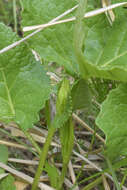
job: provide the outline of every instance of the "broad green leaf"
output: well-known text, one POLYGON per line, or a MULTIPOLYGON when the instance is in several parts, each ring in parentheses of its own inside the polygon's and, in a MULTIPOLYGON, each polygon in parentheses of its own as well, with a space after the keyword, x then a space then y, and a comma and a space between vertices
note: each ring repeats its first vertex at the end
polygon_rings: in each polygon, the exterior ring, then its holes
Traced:
MULTIPOLYGON (((49 79, 40 63, 36 61, 31 51, 26 44, 23 44, 5 53, 0 55, 0 120, 4 122, 8 122, 13 121, 19 125, 25 130, 33 126, 34 123, 38 121, 39 118, 38 113, 41 108, 45 105, 45 101, 49 98, 50 90, 50 86, 49 79)), ((15 34, 11 30, 11 29, 0 23, 0 49, 10 44, 18 39, 15 34)))
MULTIPOLYGON (((6 164, 8 159, 8 148, 4 145, 0 145, 0 162, 1 162, 6 164)), ((0 174, 3 173, 4 173, 4 169, 0 168, 0 174)))
POLYGON ((117 88, 111 91, 108 96, 106 100, 103 103, 101 107, 101 110, 96 120, 96 124, 103 130, 106 136, 106 151, 109 157, 109 158, 113 159, 117 158, 121 155, 127 155, 127 142, 126 138, 127 134, 127 84, 122 84, 117 88))
MULTIPOLYGON (((78 74, 78 66, 76 62, 74 53, 73 48, 73 23, 69 23, 67 24, 62 24, 58 26, 54 26, 44 30, 33 37, 29 40, 28 41, 32 48, 38 52, 41 57, 45 60, 55 62, 62 65, 66 68, 66 70, 72 74, 78 74)), ((67 10, 73 7, 77 4, 77 0, 60 0, 62 1, 56 0, 43 0, 45 1, 39 0, 23 0, 22 25, 23 26, 27 26, 41 24, 49 22, 49 21, 58 16, 67 10)), ((72 17, 72 14, 69 14, 68 17, 72 17)), ((24 33, 27 34, 29 33, 24 33)))
POLYGON ((7 2, 8 1, 1 0, 0 3, 0 22, 4 22, 4 23, 9 25, 11 22, 11 25, 14 21, 12 20, 14 20, 12 12, 13 8, 13 3, 11 1, 7 2))
POLYGON ((71 91, 72 100, 72 104, 73 110, 80 109, 84 108, 89 109, 91 108, 91 104, 92 96, 91 92, 87 83, 85 80, 81 79, 82 80, 77 81, 74 85, 71 91))
MULTIPOLYGON (((100 15, 95 18, 86 19, 86 23, 85 24, 86 28, 84 31, 84 27, 81 27, 83 32, 86 33, 84 42, 82 36, 80 39, 80 33, 77 34, 79 41, 83 40, 82 45, 82 51, 85 47, 84 56, 79 57, 80 71, 84 79, 91 77, 91 76, 109 79, 116 80, 127 81, 127 75, 126 60, 127 50, 126 39, 127 37, 126 32, 127 24, 126 19, 127 11, 121 8, 117 8, 116 15, 116 20, 113 24, 113 26, 111 26, 106 18, 105 14, 100 15)), ((44 60, 57 62, 65 67, 71 74, 75 74, 79 75, 79 67, 76 60, 74 51, 73 40, 73 36, 74 23, 66 23, 46 29, 30 39, 29 42, 32 48, 36 50, 44 60)), ((78 2, 70 0, 72 1, 63 0, 60 2, 57 0, 51 1, 47 0, 43 1, 39 0, 23 0, 23 5, 24 7, 22 15, 23 20, 21 25, 24 26, 35 25, 45 23, 56 17, 73 6, 78 2)), ((89 9, 94 7, 91 1, 88 1, 88 5, 89 9)), ((76 28, 80 28, 78 24, 76 28)), ((114 1, 115 3, 120 1, 114 1)))
MULTIPOLYGON (((80 68, 80 72, 82 73, 83 78, 87 78, 95 76, 96 77, 111 79, 116 80, 127 81, 127 68, 126 64, 127 52, 126 38, 127 38, 126 28, 127 26, 126 17, 127 13, 123 10, 124 14, 118 14, 116 18, 116 20, 113 24, 113 26, 110 26, 109 21, 108 23, 106 19, 104 19, 104 15, 100 15, 98 21, 96 19, 94 24, 92 21, 92 27, 86 20, 85 26, 89 26, 87 33, 85 28, 84 30, 83 17, 84 11, 83 6, 85 6, 84 1, 80 1, 81 7, 80 5, 78 9, 77 20, 75 26, 74 41, 75 47, 75 51, 80 68), (86 33, 85 38, 85 46, 83 42, 84 40, 83 36, 84 36, 83 32, 85 32, 86 33), (83 52, 83 47, 85 47, 84 54, 84 56, 82 52, 83 52)), ((92 17, 91 20, 93 19, 92 17)))
POLYGON ((47 172, 50 179, 51 186, 57 189, 58 185, 59 178, 59 174, 57 168, 56 167, 52 165, 47 162, 46 161, 45 168, 46 173, 47 172))
POLYGON ((16 190, 16 188, 14 184, 14 177, 10 175, 7 176, 7 177, 1 180, 0 185, 0 189, 3 190, 16 190))
MULTIPOLYGON (((90 26, 85 39, 85 50, 84 52, 85 58, 89 64, 89 66, 87 65, 88 70, 88 75, 90 76, 94 76, 104 78, 112 79, 114 80, 127 81, 127 66, 126 62, 127 56, 127 46, 126 42, 127 36, 126 27, 127 29, 127 24, 126 20, 127 12, 122 8, 118 8, 114 11, 116 12, 116 17, 115 21, 111 27, 110 25, 105 16, 106 15, 102 15, 98 16, 98 21, 95 20, 95 24, 94 22, 92 26, 90 26)), ((92 19, 92 17, 89 21, 89 24, 92 19)), ((85 78, 83 71, 82 73, 85 78)), ((119 1, 113 1, 115 2, 113 3, 117 2, 119 1)))

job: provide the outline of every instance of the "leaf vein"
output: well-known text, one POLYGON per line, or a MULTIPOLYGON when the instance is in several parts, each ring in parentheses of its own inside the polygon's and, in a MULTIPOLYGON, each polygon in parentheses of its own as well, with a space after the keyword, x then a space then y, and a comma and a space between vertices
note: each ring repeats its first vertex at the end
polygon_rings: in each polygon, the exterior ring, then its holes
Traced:
POLYGON ((14 108, 10 94, 9 88, 8 88, 6 79, 4 71, 2 69, 1 73, 2 71, 2 74, 5 86, 7 93, 9 104, 11 110, 13 115, 15 115, 15 111, 14 108))

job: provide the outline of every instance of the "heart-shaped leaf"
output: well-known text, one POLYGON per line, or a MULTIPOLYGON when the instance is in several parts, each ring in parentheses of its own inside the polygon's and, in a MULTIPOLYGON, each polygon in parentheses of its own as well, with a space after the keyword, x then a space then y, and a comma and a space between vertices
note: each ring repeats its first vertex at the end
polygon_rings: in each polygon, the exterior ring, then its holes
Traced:
MULTIPOLYGON (((8 122, 13 121, 19 125, 25 130, 33 126, 34 123, 38 121, 39 118, 38 113, 41 108, 45 105, 45 101, 49 98, 50 90, 50 84, 49 79, 40 63, 36 61, 29 48, 26 44, 22 44, 22 45, 15 48, 5 53, 0 55, 0 120, 4 122, 8 122)), ((11 29, 0 23, 0 49, 10 44, 18 39, 15 34, 11 30, 11 29)))
MULTIPOLYGON (((69 23, 67 24, 63 24, 46 29, 33 37, 29 40, 28 41, 32 48, 38 52, 41 57, 42 58, 47 61, 57 62, 58 63, 62 65, 66 68, 66 70, 72 74, 77 74, 78 72, 78 64, 76 64, 75 55, 74 56, 73 45, 73 23, 69 23)), ((28 26, 41 24, 46 23, 63 13, 77 4, 77 0, 60 0, 62 1, 54 0, 44 0, 46 1, 38 0, 23 0, 22 24, 22 26, 28 26)), ((73 16, 69 13, 69 17, 73 16)))

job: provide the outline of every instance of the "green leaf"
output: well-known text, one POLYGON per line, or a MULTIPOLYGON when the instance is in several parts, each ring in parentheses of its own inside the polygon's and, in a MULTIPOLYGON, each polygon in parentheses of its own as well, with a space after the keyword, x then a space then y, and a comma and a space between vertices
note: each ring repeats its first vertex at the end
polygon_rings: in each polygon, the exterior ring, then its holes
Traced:
POLYGON ((80 68, 80 71, 83 77, 83 78, 96 77, 110 79, 114 80, 127 81, 127 68, 126 64, 127 52, 126 37, 127 39, 126 28, 127 27, 126 18, 127 12, 121 10, 116 12, 117 16, 116 15, 116 20, 113 24, 113 26, 110 26, 109 22, 107 20, 104 15, 100 15, 99 14, 98 19, 91 18, 88 22, 86 18, 85 27, 87 28, 87 32, 85 28, 84 30, 84 25, 82 20, 83 18, 84 11, 83 6, 85 6, 85 1, 81 0, 79 6, 77 16, 77 20, 75 26, 74 41, 75 47, 75 51, 80 68), (85 32, 85 43, 83 43, 84 41, 84 36, 83 32, 85 32), (82 53, 82 52, 84 51, 84 57, 82 53), (91 22, 93 24, 90 24, 90 20, 91 22))
MULTIPOLYGON (((77 75, 79 71, 78 69, 78 65, 76 62, 74 53, 73 48, 73 23, 69 23, 67 24, 61 24, 57 26, 54 26, 44 30, 33 37, 29 40, 28 41, 32 48, 38 52, 41 57, 45 60, 55 62, 64 66, 65 69, 72 74, 76 74, 77 75)), ((22 24, 22 26, 27 26, 41 24, 49 22, 49 21, 58 16, 69 9, 73 7, 77 4, 77 0, 60 0, 62 1, 54 0, 44 0, 46 1, 38 0, 23 0, 22 24)), ((67 15, 65 18, 73 16, 72 14, 67 15)), ((29 33, 24 33, 27 34, 29 33)))
POLYGON ((60 131, 60 139, 62 148, 62 152, 63 164, 68 164, 70 158, 70 154, 71 155, 74 143, 74 126, 71 118, 59 129, 60 131))
MULTIPOLYGON (((35 36, 28 40, 31 47, 37 51, 44 60, 56 62, 64 66, 64 68, 68 71, 73 75, 78 75, 81 73, 84 79, 91 77, 96 77, 114 80, 127 81, 127 68, 126 64, 127 54, 127 46, 126 42, 127 34, 126 35, 127 22, 126 21, 127 11, 121 8, 116 8, 116 20, 111 27, 104 13, 94 18, 86 19, 85 26, 85 31, 84 29, 84 25, 82 21, 82 16, 79 16, 79 22, 76 22, 76 27, 78 32, 73 35, 74 24, 75 23, 70 23, 62 24, 48 28, 41 32, 35 36), (80 45, 78 52, 82 50, 82 54, 77 53, 78 61, 76 58, 74 51, 73 36, 76 42, 77 42, 77 46, 80 45), (82 34, 81 33, 85 33, 85 41, 82 34), (79 71, 79 67, 76 61, 80 64, 80 73, 79 71)), ((57 0, 52 1, 48 0, 43 1, 39 0, 23 0, 23 5, 24 7, 22 15, 23 20, 22 22, 22 26, 35 25, 49 22, 49 21, 75 5, 76 1, 72 1, 62 0, 59 4, 59 1, 57 0)), ((91 1, 88 1, 88 9, 93 8, 91 1)), ((85 12, 81 5, 79 11, 81 15, 85 12)), ((68 15, 69 17, 72 15, 68 15)))
POLYGON ((127 143, 126 139, 127 133, 127 91, 127 84, 123 84, 116 88, 116 89, 111 91, 108 96, 106 100, 103 103, 101 107, 101 110, 96 120, 96 124, 103 130, 106 136, 106 152, 109 158, 114 159, 120 156, 121 155, 127 155, 127 143))
MULTIPOLYGON (((38 113, 41 108, 45 105, 45 101, 49 98, 50 90, 50 84, 49 79, 40 63, 36 61, 31 51, 26 44, 23 44, 5 53, 0 55, 0 120, 4 122, 8 122, 13 121, 15 122, 25 130, 33 126, 34 123, 38 121, 39 118, 38 113)), ((0 23, 0 49, 14 42, 18 39, 15 33, 12 32, 11 29, 0 23)))
POLYGON ((65 79, 64 78, 61 84, 60 88, 58 92, 56 106, 56 112, 60 114, 62 114, 66 108, 66 104, 67 105, 70 94, 70 87, 69 80, 65 79))
POLYGON ((76 17, 74 32, 74 47, 75 53, 77 60, 78 63, 80 68, 80 71, 84 77, 85 78, 87 78, 89 73, 87 72, 89 71, 88 64, 87 60, 85 60, 85 57, 84 57, 82 49, 83 49, 84 41, 86 30, 84 23, 84 15, 86 10, 87 4, 87 0, 80 0, 79 3, 79 4, 76 17))
POLYGON ((72 117, 70 117, 67 122, 65 122, 63 126, 59 129, 60 134, 60 138, 62 151, 62 159, 63 163, 62 166, 62 170, 61 175, 59 181, 59 188, 60 190, 62 186, 64 181, 67 170, 68 165, 70 158, 70 157, 72 153, 74 142, 74 126, 72 121, 72 117))
POLYGON ((71 89, 72 103, 73 110, 85 108, 90 109, 91 107, 91 103, 92 95, 87 82, 85 80, 81 79, 77 81, 76 82, 73 86, 72 91, 71 89))
MULTIPOLYGON (((87 36, 85 39, 85 47, 84 56, 88 63, 87 66, 89 78, 91 76, 110 79, 114 80, 127 81, 127 66, 126 62, 127 56, 127 46, 126 42, 127 36, 126 27, 127 29, 127 24, 126 20, 127 12, 122 8, 118 8, 114 11, 116 12, 116 17, 115 21, 111 27, 110 25, 105 16, 106 15, 101 15, 97 16, 98 20, 97 18, 94 23, 92 21, 95 19, 91 18, 89 19, 89 23, 86 19, 86 25, 88 22, 89 30, 88 28, 87 36), (90 22, 91 20, 92 24, 91 26, 90 22)), ((85 69, 86 67, 83 61, 82 63, 82 74, 84 78, 85 76, 85 69), (84 70, 83 72, 83 68, 84 66, 84 70)))
POLYGON ((12 2, 6 2, 3 0, 1 0, 0 3, 0 22, 3 22, 8 25, 11 23, 11 25, 14 21, 12 20, 14 20, 12 12, 13 6, 12 2))
POLYGON ((59 178, 59 174, 57 168, 56 167, 52 165, 47 162, 46 161, 45 168, 46 173, 47 172, 50 179, 51 186, 57 189, 58 185, 59 178))
POLYGON ((14 177, 13 177, 10 175, 7 176, 7 177, 1 180, 0 185, 0 189, 3 190, 16 190, 16 188, 14 184, 14 177))
POLYGON ((60 87, 58 91, 56 106, 56 114, 52 124, 55 128, 59 128, 62 127, 72 114, 72 106, 71 93, 69 81, 68 79, 63 79, 63 80, 60 85, 60 87))
MULTIPOLYGON (((8 157, 8 148, 4 145, 0 145, 0 162, 4 163, 5 165, 7 163, 8 157)), ((0 168, 0 174, 4 173, 4 169, 0 168)))

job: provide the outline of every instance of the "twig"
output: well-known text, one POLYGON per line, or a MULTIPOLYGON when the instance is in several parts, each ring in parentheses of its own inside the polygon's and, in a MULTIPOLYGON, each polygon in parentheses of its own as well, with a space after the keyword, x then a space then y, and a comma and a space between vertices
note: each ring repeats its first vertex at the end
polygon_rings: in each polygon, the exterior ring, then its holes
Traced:
MULTIPOLYGON (((73 167, 72 162, 70 161, 68 166, 70 175, 71 177, 71 181, 72 179, 73 185, 76 181, 76 178, 73 167)), ((79 187, 77 186, 73 189, 75 190, 79 190, 79 187)))
MULTIPOLYGON (((122 2, 124 3, 118 3, 111 5, 110 5, 106 7, 105 7, 95 10, 89 12, 84 14, 84 18, 88 18, 101 14, 113 9, 124 5, 127 4, 127 2, 122 2)), ((76 17, 73 17, 66 19, 55 22, 50 23, 52 22, 50 22, 46 24, 39 25, 33 26, 28 26, 23 28, 23 30, 24 32, 33 30, 41 28, 45 28, 49 26, 57 25, 58 24, 70 22, 76 20, 76 17)))
MULTIPOLYGON (((8 162, 12 162, 17 163, 28 165, 38 165, 39 162, 37 161, 31 160, 27 160, 12 158, 8 158, 8 162)), ((84 165, 83 170, 91 170, 95 169, 93 166, 89 165, 84 165)), ((74 165, 73 163, 72 167, 75 169, 79 169, 83 166, 78 165, 74 165)), ((55 166, 62 168, 62 164, 60 163, 56 163, 55 166)))
POLYGON ((82 124, 82 128, 83 127, 89 131, 93 134, 94 134, 94 132, 96 137, 104 143, 105 143, 105 141, 99 134, 95 133, 96 132, 90 127, 81 119, 75 114, 73 112, 73 116, 72 114, 74 120, 76 120, 81 126, 82 124))
POLYGON ((0 174, 0 180, 9 175, 7 174, 9 173, 2 173, 4 174, 0 174))
MULTIPOLYGON (((106 12, 105 13, 110 24, 112 25, 112 24, 115 20, 115 15, 112 10, 106 12)), ((110 1, 111 0, 102 0, 102 7, 105 7, 111 4, 110 1)))
POLYGON ((29 165, 38 165, 39 162, 38 161, 30 160, 26 160, 13 158, 8 158, 8 162, 12 162, 24 164, 29 165))
MULTIPOLYGON (((20 44, 28 39, 36 34, 44 29, 43 27, 41 28, 40 28, 32 33, 30 34, 18 41, 13 43, 10 45, 6 47, 1 50, 0 49, 0 54, 1 54, 17 46, 17 45, 21 45, 20 44)), ((66 11, 57 17, 51 20, 49 23, 50 24, 58 20, 71 12, 75 9, 77 8, 77 4, 76 6, 66 11)))
MULTIPOLYGON (((7 171, 20 178, 31 184, 33 183, 33 178, 27 175, 12 168, 6 165, 1 162, 0 163, 0 167, 7 171)), ((38 186, 39 188, 40 186, 41 190, 55 190, 55 189, 50 187, 47 185, 43 183, 39 183, 38 186)))
MULTIPOLYGON (((15 143, 9 142, 2 140, 0 140, 0 144, 2 144, 16 148, 18 148, 22 149, 27 150, 28 148, 22 145, 15 143)), ((35 151, 37 150, 33 148, 32 148, 31 149, 35 151)))
MULTIPOLYGON (((23 132, 19 129, 16 127, 10 126, 6 126, 6 129, 12 130, 11 131, 12 136, 21 137, 25 138, 25 136, 23 132)), ((30 134, 36 142, 43 143, 44 144, 46 139, 47 138, 42 136, 32 133, 34 132, 30 132, 30 134)), ((37 129, 39 133, 40 132, 43 136, 44 134, 44 133, 41 128, 39 131, 37 126, 36 128, 34 125, 34 128, 37 132, 37 129)), ((54 142, 53 143, 52 141, 51 146, 60 147, 60 145, 54 142)), ((47 135, 46 132, 45 130, 45 135, 47 135)))
MULTIPOLYGON (((0 50, 0 54, 1 54, 15 47, 33 36, 44 29, 45 28, 55 25, 69 22, 76 20, 76 17, 74 17, 67 19, 58 21, 56 22, 52 22, 52 19, 49 23, 42 25, 41 29, 39 26, 39 29, 28 35, 22 39, 13 43, 10 45, 0 50)), ((95 10, 85 14, 85 18, 87 18, 95 16, 103 13, 109 10, 113 9, 117 7, 123 6, 123 5, 127 4, 127 2, 122 2, 124 3, 119 3, 111 5, 107 7, 101 8, 97 10, 95 10)))

